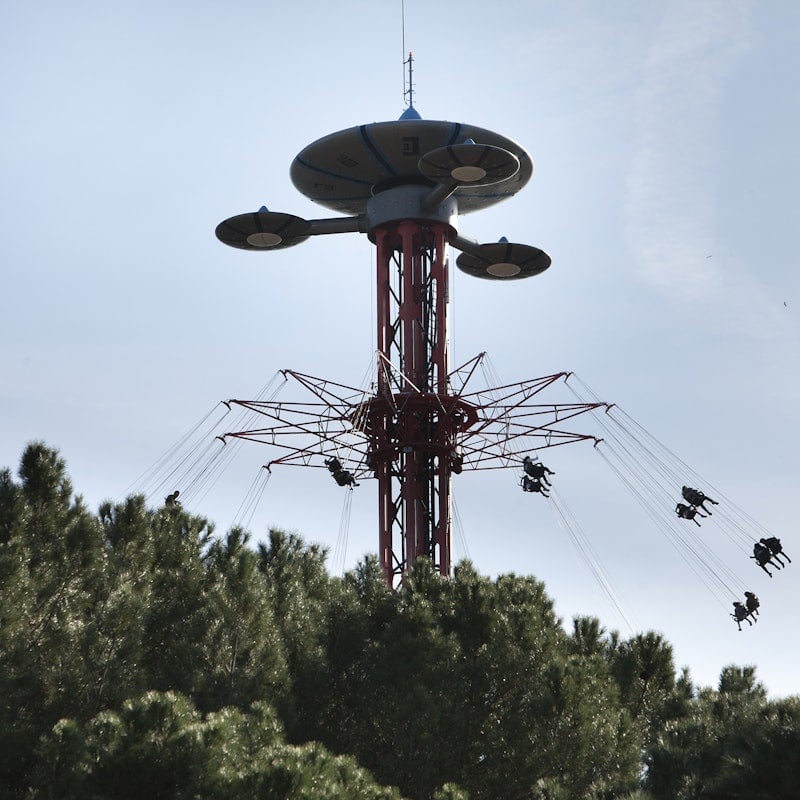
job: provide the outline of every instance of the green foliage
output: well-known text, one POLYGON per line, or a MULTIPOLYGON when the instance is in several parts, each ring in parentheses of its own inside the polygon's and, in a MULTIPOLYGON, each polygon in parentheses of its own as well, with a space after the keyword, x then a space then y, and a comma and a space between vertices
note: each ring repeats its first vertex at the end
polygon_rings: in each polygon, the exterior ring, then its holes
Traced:
POLYGON ((294 741, 304 741, 318 737, 320 716, 327 682, 327 667, 324 656, 325 618, 332 584, 324 565, 325 551, 317 547, 305 545, 297 535, 273 530, 269 532, 269 544, 259 544, 258 563, 274 613, 276 630, 282 642, 292 691, 287 703, 282 704, 290 737, 294 741))
POLYGON ((735 728, 731 733, 727 749, 722 759, 714 784, 713 797, 722 799, 783 800, 797 796, 797 778, 800 773, 800 698, 794 697, 772 703, 762 702, 751 724, 735 728))
POLYGON ((288 674, 284 643, 275 620, 275 611, 260 571, 257 554, 246 547, 249 536, 239 529, 234 529, 221 541, 215 541, 208 550, 204 559, 205 577, 204 597, 208 615, 203 633, 201 678, 194 693, 195 700, 202 709, 215 709, 230 705, 243 708, 258 700, 266 698, 281 706, 286 706, 288 674))
POLYGON ((717 692, 707 689, 700 692, 686 715, 667 724, 648 756, 647 786, 655 797, 682 800, 768 800, 782 800, 796 797, 798 776, 800 772, 800 697, 769 702, 763 685, 755 680, 755 668, 730 666, 723 669, 717 692))
POLYGON ((273 610, 254 552, 246 547, 242 532, 231 532, 225 542, 213 542, 209 523, 175 509, 149 510, 138 496, 116 505, 105 502, 94 516, 73 495, 63 459, 37 442, 23 453, 17 484, 6 470, 0 476, 0 668, 0 786, 8 787, 9 796, 21 794, 26 772, 30 768, 37 739, 63 718, 83 722, 103 709, 118 710, 128 698, 149 690, 176 691, 192 697, 205 711, 231 704, 246 707, 256 700, 279 703, 288 696, 287 670, 280 633, 273 622, 273 610))
POLYGON ((507 574, 493 582, 477 574, 469 563, 458 566, 453 580, 441 578, 424 560, 417 564, 393 599, 384 590, 363 592, 364 575, 345 578, 338 601, 341 612, 330 619, 329 641, 338 643, 332 676, 332 692, 326 706, 336 711, 327 718, 321 739, 336 751, 352 753, 383 782, 394 783, 409 797, 431 797, 448 781, 473 798, 528 795, 543 777, 571 797, 596 787, 628 786, 636 781, 638 746, 606 661, 601 657, 584 657, 568 652, 568 641, 539 581, 507 574))
POLYGON ((0 524, 2 528, 0 551, 0 574, 3 578, 0 600, 0 697, 0 786, 7 775, 11 787, 31 763, 33 746, 41 730, 62 717, 76 716, 94 700, 97 676, 87 669, 84 657, 92 631, 91 613, 102 584, 104 557, 100 525, 78 498, 73 499, 64 461, 41 443, 33 443, 25 450, 19 467, 20 483, 15 485, 6 470, 0 479, 0 524))
POLYGON ((696 690, 686 670, 676 677, 671 646, 653 631, 625 640, 592 617, 575 618, 570 634, 564 630, 542 583, 529 576, 503 575, 492 581, 464 562, 445 580, 422 559, 396 592, 387 588, 377 559, 370 555, 342 579, 328 576, 324 550, 282 531, 270 531, 268 541, 251 549, 247 532, 238 528, 216 537, 210 524, 176 506, 149 509, 141 496, 103 505, 92 515, 74 495, 60 455, 35 442, 22 455, 17 480, 5 469, 0 475, 0 799, 164 797, 399 800, 400 795, 417 800, 494 800, 500 797, 551 800, 728 800, 794 797, 800 773, 800 697, 770 702, 752 667, 726 667, 716 690, 696 690))
POLYGON ((430 800, 469 800, 468 794, 461 789, 455 784, 451 783, 447 783, 435 791, 430 800))
POLYGON ((230 800, 257 798, 280 798, 287 800, 398 800, 396 791, 379 786, 349 758, 332 756, 319 745, 309 744, 298 747, 285 744, 280 723, 269 706, 257 703, 247 712, 229 709, 211 714, 204 720, 186 697, 172 693, 150 692, 125 702, 119 712, 102 712, 82 725, 64 719, 40 740, 31 789, 33 797, 83 800, 155 798, 230 800))

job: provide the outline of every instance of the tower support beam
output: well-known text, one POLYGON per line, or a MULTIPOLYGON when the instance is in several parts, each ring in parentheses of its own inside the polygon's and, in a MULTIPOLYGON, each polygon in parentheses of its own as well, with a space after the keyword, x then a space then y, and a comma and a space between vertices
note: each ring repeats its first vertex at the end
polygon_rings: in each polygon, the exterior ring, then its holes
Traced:
POLYGON ((452 411, 455 398, 449 393, 448 378, 449 365, 447 321, 448 301, 448 278, 446 253, 448 224, 435 221, 402 220, 383 224, 373 231, 377 250, 377 318, 378 368, 377 389, 371 411, 369 457, 379 483, 379 534, 381 565, 388 583, 392 584, 422 556, 429 558, 441 574, 450 574, 450 491, 455 431, 452 411))

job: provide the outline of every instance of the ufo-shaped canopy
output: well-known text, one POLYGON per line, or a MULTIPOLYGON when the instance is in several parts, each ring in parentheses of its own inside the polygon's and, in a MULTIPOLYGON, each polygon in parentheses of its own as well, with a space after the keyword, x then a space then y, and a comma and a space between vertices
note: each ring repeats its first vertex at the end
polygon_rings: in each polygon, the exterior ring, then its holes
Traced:
POLYGON ((368 200, 374 195, 393 186, 413 184, 434 186, 435 182, 420 172, 420 161, 427 153, 471 141, 479 145, 489 145, 510 152, 519 161, 519 169, 511 176, 490 185, 460 185, 455 191, 459 214, 481 209, 499 202, 515 194, 529 181, 533 171, 532 159, 523 148, 512 140, 491 131, 467 124, 419 119, 402 119, 395 121, 366 124, 330 134, 310 144, 299 153, 291 165, 290 176, 297 189, 312 200, 327 208, 346 214, 357 215, 365 212, 368 200))

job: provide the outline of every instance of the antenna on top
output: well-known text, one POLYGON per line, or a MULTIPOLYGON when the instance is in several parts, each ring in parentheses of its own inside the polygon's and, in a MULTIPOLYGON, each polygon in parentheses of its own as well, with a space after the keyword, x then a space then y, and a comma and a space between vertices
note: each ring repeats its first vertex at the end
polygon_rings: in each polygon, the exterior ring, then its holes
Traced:
POLYGON ((404 73, 404 101, 407 101, 409 107, 413 109, 413 53, 409 51, 408 56, 408 60, 403 62, 404 66, 408 64, 408 83, 406 89, 405 78, 405 70, 404 73))
MULTIPOLYGON (((413 55, 410 50, 408 53, 408 60, 403 60, 403 101, 411 108, 413 108, 413 55), (408 81, 406 81, 406 75, 405 66, 408 65, 408 81)), ((405 7, 404 0, 401 0, 402 34, 402 43, 403 57, 405 57, 406 50, 405 39, 405 7)))

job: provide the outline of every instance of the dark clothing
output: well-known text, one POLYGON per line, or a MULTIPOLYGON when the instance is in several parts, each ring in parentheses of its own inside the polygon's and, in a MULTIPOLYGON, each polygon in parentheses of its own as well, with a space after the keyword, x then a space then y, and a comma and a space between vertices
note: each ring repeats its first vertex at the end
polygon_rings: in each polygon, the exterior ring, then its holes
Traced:
POLYGON ((760 564, 769 562, 771 558, 771 553, 768 547, 760 543, 756 543, 753 549, 754 553, 754 557, 760 564))
POLYGON ((772 555, 768 547, 758 542, 754 544, 754 545, 752 558, 757 561, 758 565, 771 577, 773 577, 765 565, 769 564, 780 570, 781 565, 773 561, 772 560, 772 555))
POLYGON ((341 470, 333 475, 338 485, 343 486, 358 486, 352 473, 346 470, 341 470))
POLYGON ((523 477, 522 484, 523 491, 528 492, 535 492, 540 493, 546 497, 550 497, 543 485, 539 480, 530 478, 527 475, 523 477))
POLYGON ((752 622, 748 618, 748 613, 746 608, 739 602, 734 602, 734 612, 732 615, 736 622, 739 630, 741 631, 741 621, 747 621, 752 627, 752 622))
POLYGON ((767 547, 773 557, 782 565, 784 565, 780 557, 781 556, 785 557, 790 564, 792 559, 783 551, 781 540, 776 537, 769 537, 760 539, 761 544, 767 547))
POLYGON ((332 457, 325 460, 325 465, 333 475, 334 474, 342 470, 342 466, 340 461, 336 457, 332 457))
POLYGON ((706 501, 715 505, 719 503, 706 496, 702 491, 690 487, 682 486, 682 496, 691 506, 700 507, 710 515, 711 511, 703 505, 706 501))
POLYGON ((699 512, 695 507, 686 505, 682 503, 678 503, 676 506, 676 513, 680 518, 694 521, 699 527, 701 523, 695 518, 699 514, 702 518, 704 515, 699 512))
POLYGON ((539 480, 550 486, 550 482, 546 476, 556 474, 540 462, 535 462, 527 455, 523 460, 523 468, 526 474, 532 478, 539 480))
POLYGON ((331 457, 324 462, 336 482, 340 486, 359 486, 352 473, 344 468, 339 460, 335 457, 331 457))

